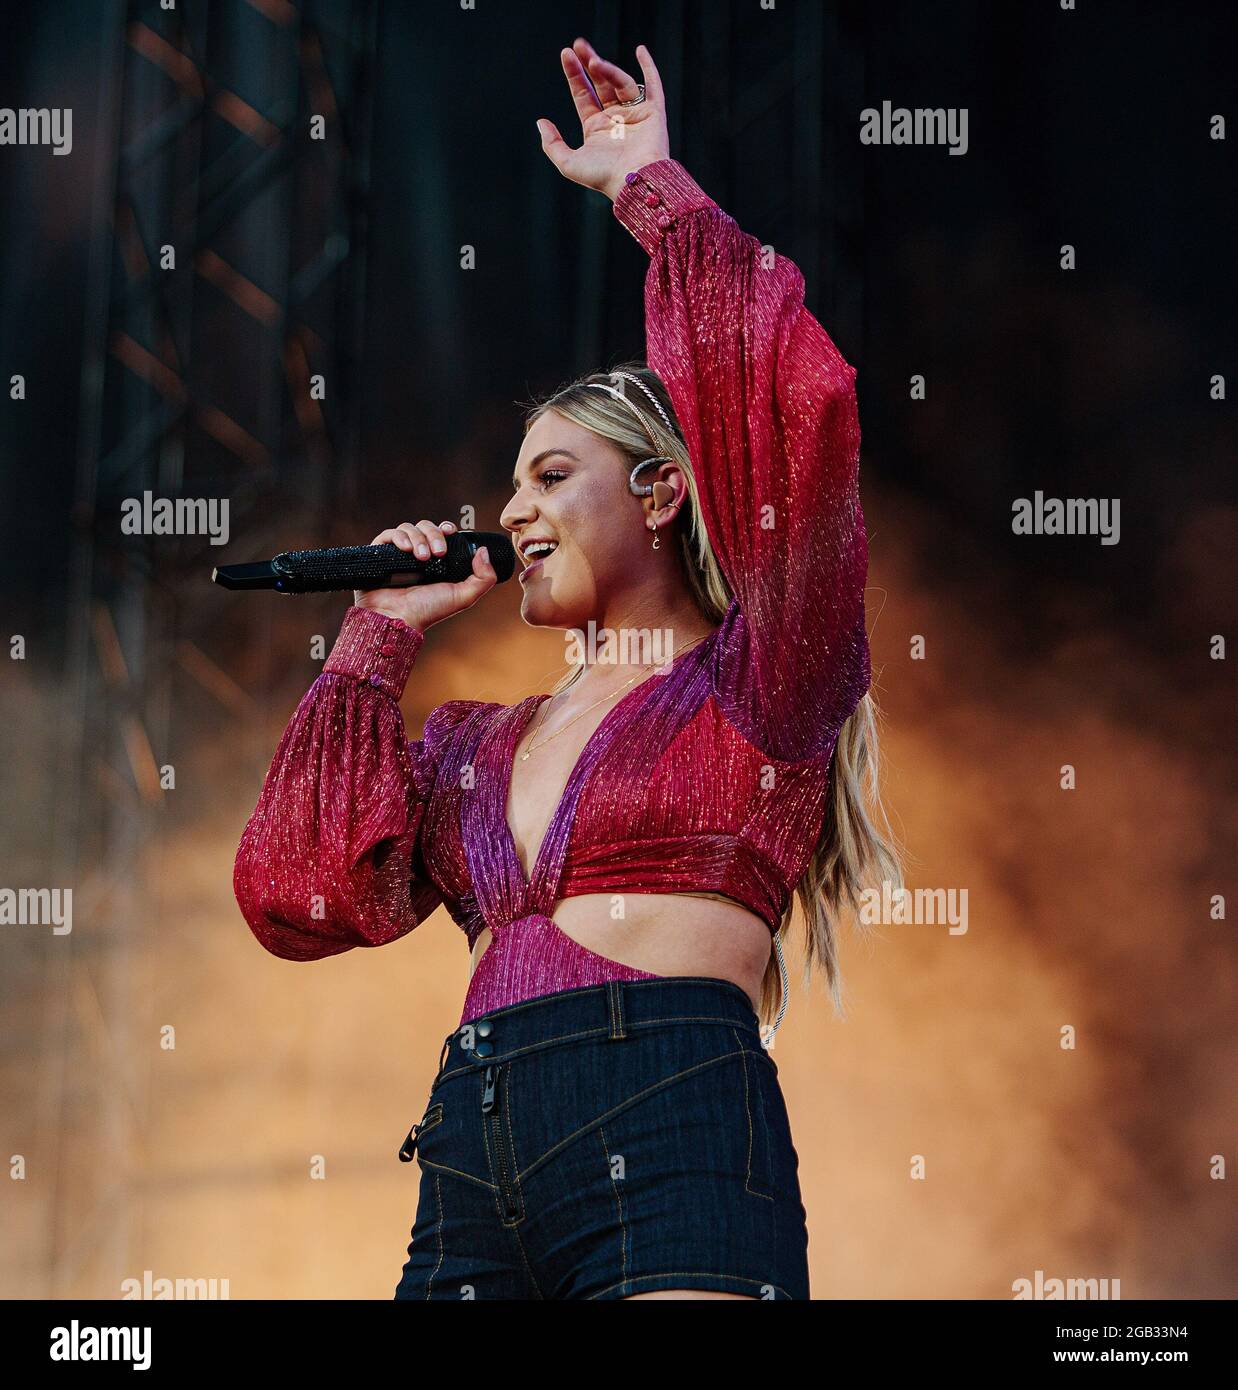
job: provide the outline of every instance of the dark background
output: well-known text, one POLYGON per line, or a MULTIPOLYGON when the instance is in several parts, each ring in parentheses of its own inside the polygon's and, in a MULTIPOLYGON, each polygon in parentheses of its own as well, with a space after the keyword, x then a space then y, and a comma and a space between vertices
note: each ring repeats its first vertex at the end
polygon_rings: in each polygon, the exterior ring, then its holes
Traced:
MULTIPOLYGON (((1208 399, 1208 377, 1232 368, 1235 339, 1231 268, 1236 227, 1232 143, 1209 139, 1209 120, 1230 95, 1236 23, 1230 6, 1092 2, 1066 13, 1053 4, 838 4, 545 3, 454 5, 380 5, 374 47, 371 169, 360 360, 327 407, 328 447, 339 449, 357 390, 356 494, 368 519, 392 493, 426 512, 454 510, 462 491, 502 486, 517 444, 513 401, 643 346, 639 285, 645 259, 601 198, 564 181, 542 156, 532 120, 549 114, 570 134, 570 110, 555 53, 579 31, 626 62, 644 34, 670 89, 672 150, 737 220, 801 264, 810 306, 858 369, 868 469, 940 507, 951 533, 938 558, 956 564, 962 542, 978 563, 1014 567, 1024 583, 1064 570, 1106 588, 1117 616, 1146 617, 1157 554, 1197 506, 1232 496, 1227 410, 1208 399), (1122 544, 1030 547, 1009 536, 1009 500, 1041 488, 1050 496, 1122 496, 1122 544), (898 105, 969 108, 969 151, 860 145, 858 110, 888 98, 898 105), (929 380, 925 403, 907 399, 913 371, 929 380), (477 247, 477 270, 458 271, 459 246, 477 247), (1059 246, 1077 247, 1078 270, 1058 269, 1059 246)), ((0 328, 5 366, 28 375, 29 403, 3 411, 5 576, 52 621, 61 613, 77 455, 91 246, 91 163, 115 138, 94 119, 102 68, 116 59, 115 5, 61 1, 26 9, 1 58, 6 103, 75 106, 74 155, 6 147, 0 167, 0 328)), ((295 91, 296 72, 270 61, 272 20, 246 4, 210 5, 200 59, 237 78, 242 97, 267 111, 295 91)), ((226 353, 230 330, 216 290, 198 285, 182 357, 209 400, 263 439, 254 359, 196 362, 193 354, 226 353)), ((286 399, 270 438, 269 501, 296 484, 301 441, 286 399)), ((274 294, 341 210, 320 205, 320 225, 290 229, 268 260, 274 294)), ((199 124, 204 166, 247 167, 237 130, 208 109, 199 124)), ((330 61, 359 6, 305 5, 330 61)), ((188 425, 186 473, 226 478, 227 462, 188 425)), ((170 109, 183 94, 153 66, 143 91, 144 114, 170 109)), ((149 246, 197 223, 154 215, 148 187, 141 233, 149 246)), ((133 4, 129 16, 176 37, 181 17, 133 4)), ((219 237, 234 254, 246 251, 244 213, 219 237)), ((312 170, 325 162, 296 135, 297 157, 312 170)), ((340 290, 310 308, 347 315, 340 290)), ((131 91, 122 122, 130 134, 139 127, 131 91)), ((150 294, 166 308, 178 295, 162 285, 150 294)), ((182 166, 181 186, 207 196, 182 166)))

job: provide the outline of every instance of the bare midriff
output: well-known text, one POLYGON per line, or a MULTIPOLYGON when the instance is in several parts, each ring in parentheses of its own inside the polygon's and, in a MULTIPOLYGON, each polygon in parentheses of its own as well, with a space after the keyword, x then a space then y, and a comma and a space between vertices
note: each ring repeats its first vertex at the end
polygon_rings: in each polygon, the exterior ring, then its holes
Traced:
MULTIPOLYGON (((758 1013, 764 974, 771 952, 770 930, 761 918, 732 899, 716 894, 643 894, 623 893, 624 918, 614 920, 614 894, 586 894, 557 901, 551 917, 562 932, 590 951, 629 966, 662 976, 696 976, 728 980, 744 990, 758 1013)), ((470 976, 491 942, 492 934, 487 927, 476 939, 472 952, 470 976)))

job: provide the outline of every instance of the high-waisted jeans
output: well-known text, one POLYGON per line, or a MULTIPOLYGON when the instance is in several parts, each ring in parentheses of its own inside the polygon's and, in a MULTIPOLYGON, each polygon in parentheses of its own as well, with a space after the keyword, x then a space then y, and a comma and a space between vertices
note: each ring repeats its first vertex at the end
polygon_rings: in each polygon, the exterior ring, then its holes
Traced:
POLYGON ((737 1293, 764 1299, 808 1299, 807 1232, 789 1123, 774 1060, 762 1045, 757 1018, 743 989, 713 978, 657 977, 646 980, 616 980, 530 999, 472 1019, 447 1037, 425 1111, 406 1139, 400 1157, 420 1165, 419 1200, 397 1299, 615 1299, 639 1292, 679 1288, 737 1293))

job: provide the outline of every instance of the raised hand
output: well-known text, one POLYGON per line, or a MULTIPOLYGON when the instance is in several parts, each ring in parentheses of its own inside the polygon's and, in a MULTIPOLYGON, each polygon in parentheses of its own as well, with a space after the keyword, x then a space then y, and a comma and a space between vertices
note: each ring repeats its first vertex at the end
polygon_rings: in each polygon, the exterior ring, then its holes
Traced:
POLYGON ((613 201, 623 185, 625 175, 647 164, 670 156, 664 94, 658 72, 648 48, 639 44, 636 53, 645 87, 645 99, 634 107, 622 103, 639 95, 638 82, 621 68, 599 56, 586 39, 578 38, 572 47, 561 50, 561 62, 581 125, 584 143, 578 148, 569 147, 552 121, 541 117, 537 122, 544 153, 567 179, 604 193, 613 201))

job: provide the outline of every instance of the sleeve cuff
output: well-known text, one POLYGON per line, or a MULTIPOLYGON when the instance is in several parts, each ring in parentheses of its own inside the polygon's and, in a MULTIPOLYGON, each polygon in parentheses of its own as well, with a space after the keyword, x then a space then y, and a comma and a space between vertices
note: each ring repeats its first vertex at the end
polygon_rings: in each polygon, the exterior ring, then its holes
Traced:
POLYGON ((388 615, 353 605, 348 609, 335 643, 323 669, 325 673, 346 675, 382 691, 397 701, 401 696, 419 650, 425 639, 424 632, 388 615))
POLYGON ((697 210, 718 206, 704 191, 677 160, 663 158, 628 174, 613 204, 613 213, 651 257, 657 249, 661 239, 681 218, 697 210))

